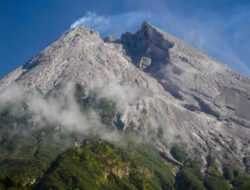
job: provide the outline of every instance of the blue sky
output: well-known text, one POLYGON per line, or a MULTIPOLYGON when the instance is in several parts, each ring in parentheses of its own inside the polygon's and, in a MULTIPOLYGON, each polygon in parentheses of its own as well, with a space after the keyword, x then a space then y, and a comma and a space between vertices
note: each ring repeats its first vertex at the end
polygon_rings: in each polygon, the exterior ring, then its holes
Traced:
POLYGON ((48 45, 55 40, 75 23, 92 27, 100 32, 103 36, 107 34, 114 34, 119 35, 124 31, 136 31, 144 20, 147 20, 153 24, 179 37, 201 49, 217 59, 223 62, 236 71, 250 78, 250 0, 141 0, 35 0, 0 0, 0 78, 19 66, 22 65, 48 45))

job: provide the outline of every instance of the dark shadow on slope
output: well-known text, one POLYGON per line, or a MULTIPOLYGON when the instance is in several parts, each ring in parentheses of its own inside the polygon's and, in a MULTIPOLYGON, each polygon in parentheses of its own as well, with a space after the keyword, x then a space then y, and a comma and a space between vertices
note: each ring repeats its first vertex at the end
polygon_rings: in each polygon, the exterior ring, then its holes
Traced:
POLYGON ((216 111, 211 108, 211 106, 204 102, 201 98, 194 96, 194 99, 199 103, 200 111, 206 113, 215 117, 218 119, 220 118, 220 114, 216 112, 216 111))
POLYGON ((140 30, 134 34, 128 32, 124 33, 121 37, 120 43, 124 44, 123 45, 127 55, 131 57, 132 61, 135 65, 141 69, 147 71, 145 72, 153 73, 159 71, 162 67, 162 65, 166 65, 169 61, 169 49, 173 47, 174 43, 167 41, 160 32, 156 31, 156 29, 149 24, 145 22, 142 26, 140 30))

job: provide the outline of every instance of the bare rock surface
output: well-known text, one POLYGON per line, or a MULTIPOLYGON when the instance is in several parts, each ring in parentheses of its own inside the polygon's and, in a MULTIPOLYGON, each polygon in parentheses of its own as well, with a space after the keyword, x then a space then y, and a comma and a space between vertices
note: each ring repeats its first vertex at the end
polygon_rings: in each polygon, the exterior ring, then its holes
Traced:
POLYGON ((30 61, 7 76, 0 81, 0 89, 4 89, 15 82, 22 84, 27 91, 36 89, 45 94, 62 82, 69 81, 80 83, 88 90, 102 89, 111 84, 116 84, 126 89, 130 89, 124 96, 135 95, 120 110, 121 120, 127 128, 132 123, 135 130, 159 144, 168 147, 169 143, 180 141, 185 142, 190 155, 199 150, 206 166, 208 158, 213 158, 221 165, 227 162, 236 162, 241 168, 249 170, 250 142, 250 81, 233 72, 224 65, 197 49, 192 47, 179 39, 147 23, 143 23, 141 29, 134 34, 130 33, 123 34, 120 40, 109 39, 105 43, 100 37, 98 33, 90 29, 84 28, 76 28, 66 33, 30 61))

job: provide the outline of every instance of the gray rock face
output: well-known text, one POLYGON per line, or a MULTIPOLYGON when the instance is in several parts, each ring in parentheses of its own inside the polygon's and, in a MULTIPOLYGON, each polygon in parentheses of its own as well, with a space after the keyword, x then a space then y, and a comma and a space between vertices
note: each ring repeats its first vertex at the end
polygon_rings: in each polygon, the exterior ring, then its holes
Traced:
POLYGON ((128 33, 123 34, 120 40, 116 41, 110 40, 104 42, 97 33, 89 29, 76 28, 67 33, 48 47, 26 64, 10 74, 0 81, 0 89, 6 88, 13 82, 21 83, 27 91, 36 89, 45 94, 63 81, 70 81, 81 83, 88 90, 102 88, 110 84, 118 84, 125 89, 129 88, 131 94, 135 92, 135 97, 119 110, 121 120, 127 128, 132 122, 134 128, 146 137, 150 137, 161 149, 168 148, 169 142, 181 141, 185 142, 191 156, 198 149, 206 166, 208 158, 216 160, 220 166, 228 162, 235 162, 243 169, 249 170, 249 159, 245 159, 250 156, 250 81, 229 70, 226 66, 171 35, 145 22, 139 31, 134 34, 128 33))
POLYGON ((192 111, 201 111, 218 118, 222 120, 225 118, 225 114, 235 121, 246 123, 245 127, 249 127, 250 114, 247 113, 250 108, 249 92, 250 88, 250 81, 230 71, 226 66, 219 63, 198 50, 193 48, 176 38, 146 23, 144 23, 140 31, 133 35, 127 36, 123 36, 122 41, 128 52, 131 52, 135 58, 135 63, 137 66, 137 61, 144 58, 146 56, 153 61, 146 70, 146 72, 158 80, 158 82, 162 84, 165 90, 169 91, 174 97, 183 101, 184 107, 192 111), (134 43, 131 47, 130 39, 134 43))
POLYGON ((142 57, 139 64, 139 68, 142 70, 145 70, 146 69, 151 65, 152 61, 150 58, 146 57, 142 57))

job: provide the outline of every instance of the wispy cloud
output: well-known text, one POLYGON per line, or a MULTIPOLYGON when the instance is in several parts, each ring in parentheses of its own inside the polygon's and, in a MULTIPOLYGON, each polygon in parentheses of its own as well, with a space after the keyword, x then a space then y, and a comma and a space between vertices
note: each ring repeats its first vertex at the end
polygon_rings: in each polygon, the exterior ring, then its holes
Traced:
POLYGON ((103 124, 99 114, 95 109, 90 107, 82 111, 75 98, 75 84, 70 82, 60 85, 60 88, 50 92, 45 97, 36 90, 26 91, 22 85, 14 83, 5 89, 0 90, 0 113, 7 111, 15 116, 19 116, 23 114, 29 114, 28 120, 33 124, 27 129, 27 133, 35 129, 45 127, 53 127, 57 130, 61 130, 65 132, 76 133, 83 136, 83 138, 87 136, 97 136, 105 140, 112 142, 120 143, 123 137, 136 142, 145 141, 150 142, 158 138, 159 130, 161 130, 162 140, 171 144, 175 137, 181 134, 173 127, 165 127, 168 122, 167 112, 160 112, 161 114, 152 111, 142 114, 139 110, 143 109, 147 110, 156 109, 152 105, 156 101, 152 99, 148 99, 150 103, 146 105, 141 104, 140 108, 138 108, 138 104, 139 97, 148 96, 147 91, 143 90, 139 90, 128 85, 121 85, 117 83, 110 83, 100 88, 94 90, 87 96, 99 99, 104 99, 115 104, 115 112, 120 115, 122 121, 126 127, 130 127, 134 126, 136 131, 143 123, 143 130, 140 132, 140 136, 124 136, 116 130, 112 130, 103 124), (143 122, 142 123, 141 117, 145 117, 143 122), (147 113, 147 117, 143 115, 147 113))
POLYGON ((142 22, 146 20, 150 20, 153 15, 149 12, 127 12, 116 15, 99 15, 94 12, 89 12, 81 18, 74 22, 71 26, 71 28, 80 27, 88 27, 92 28, 96 30, 101 34, 103 35, 107 35, 111 34, 118 35, 126 31, 135 31, 139 27, 142 22))

